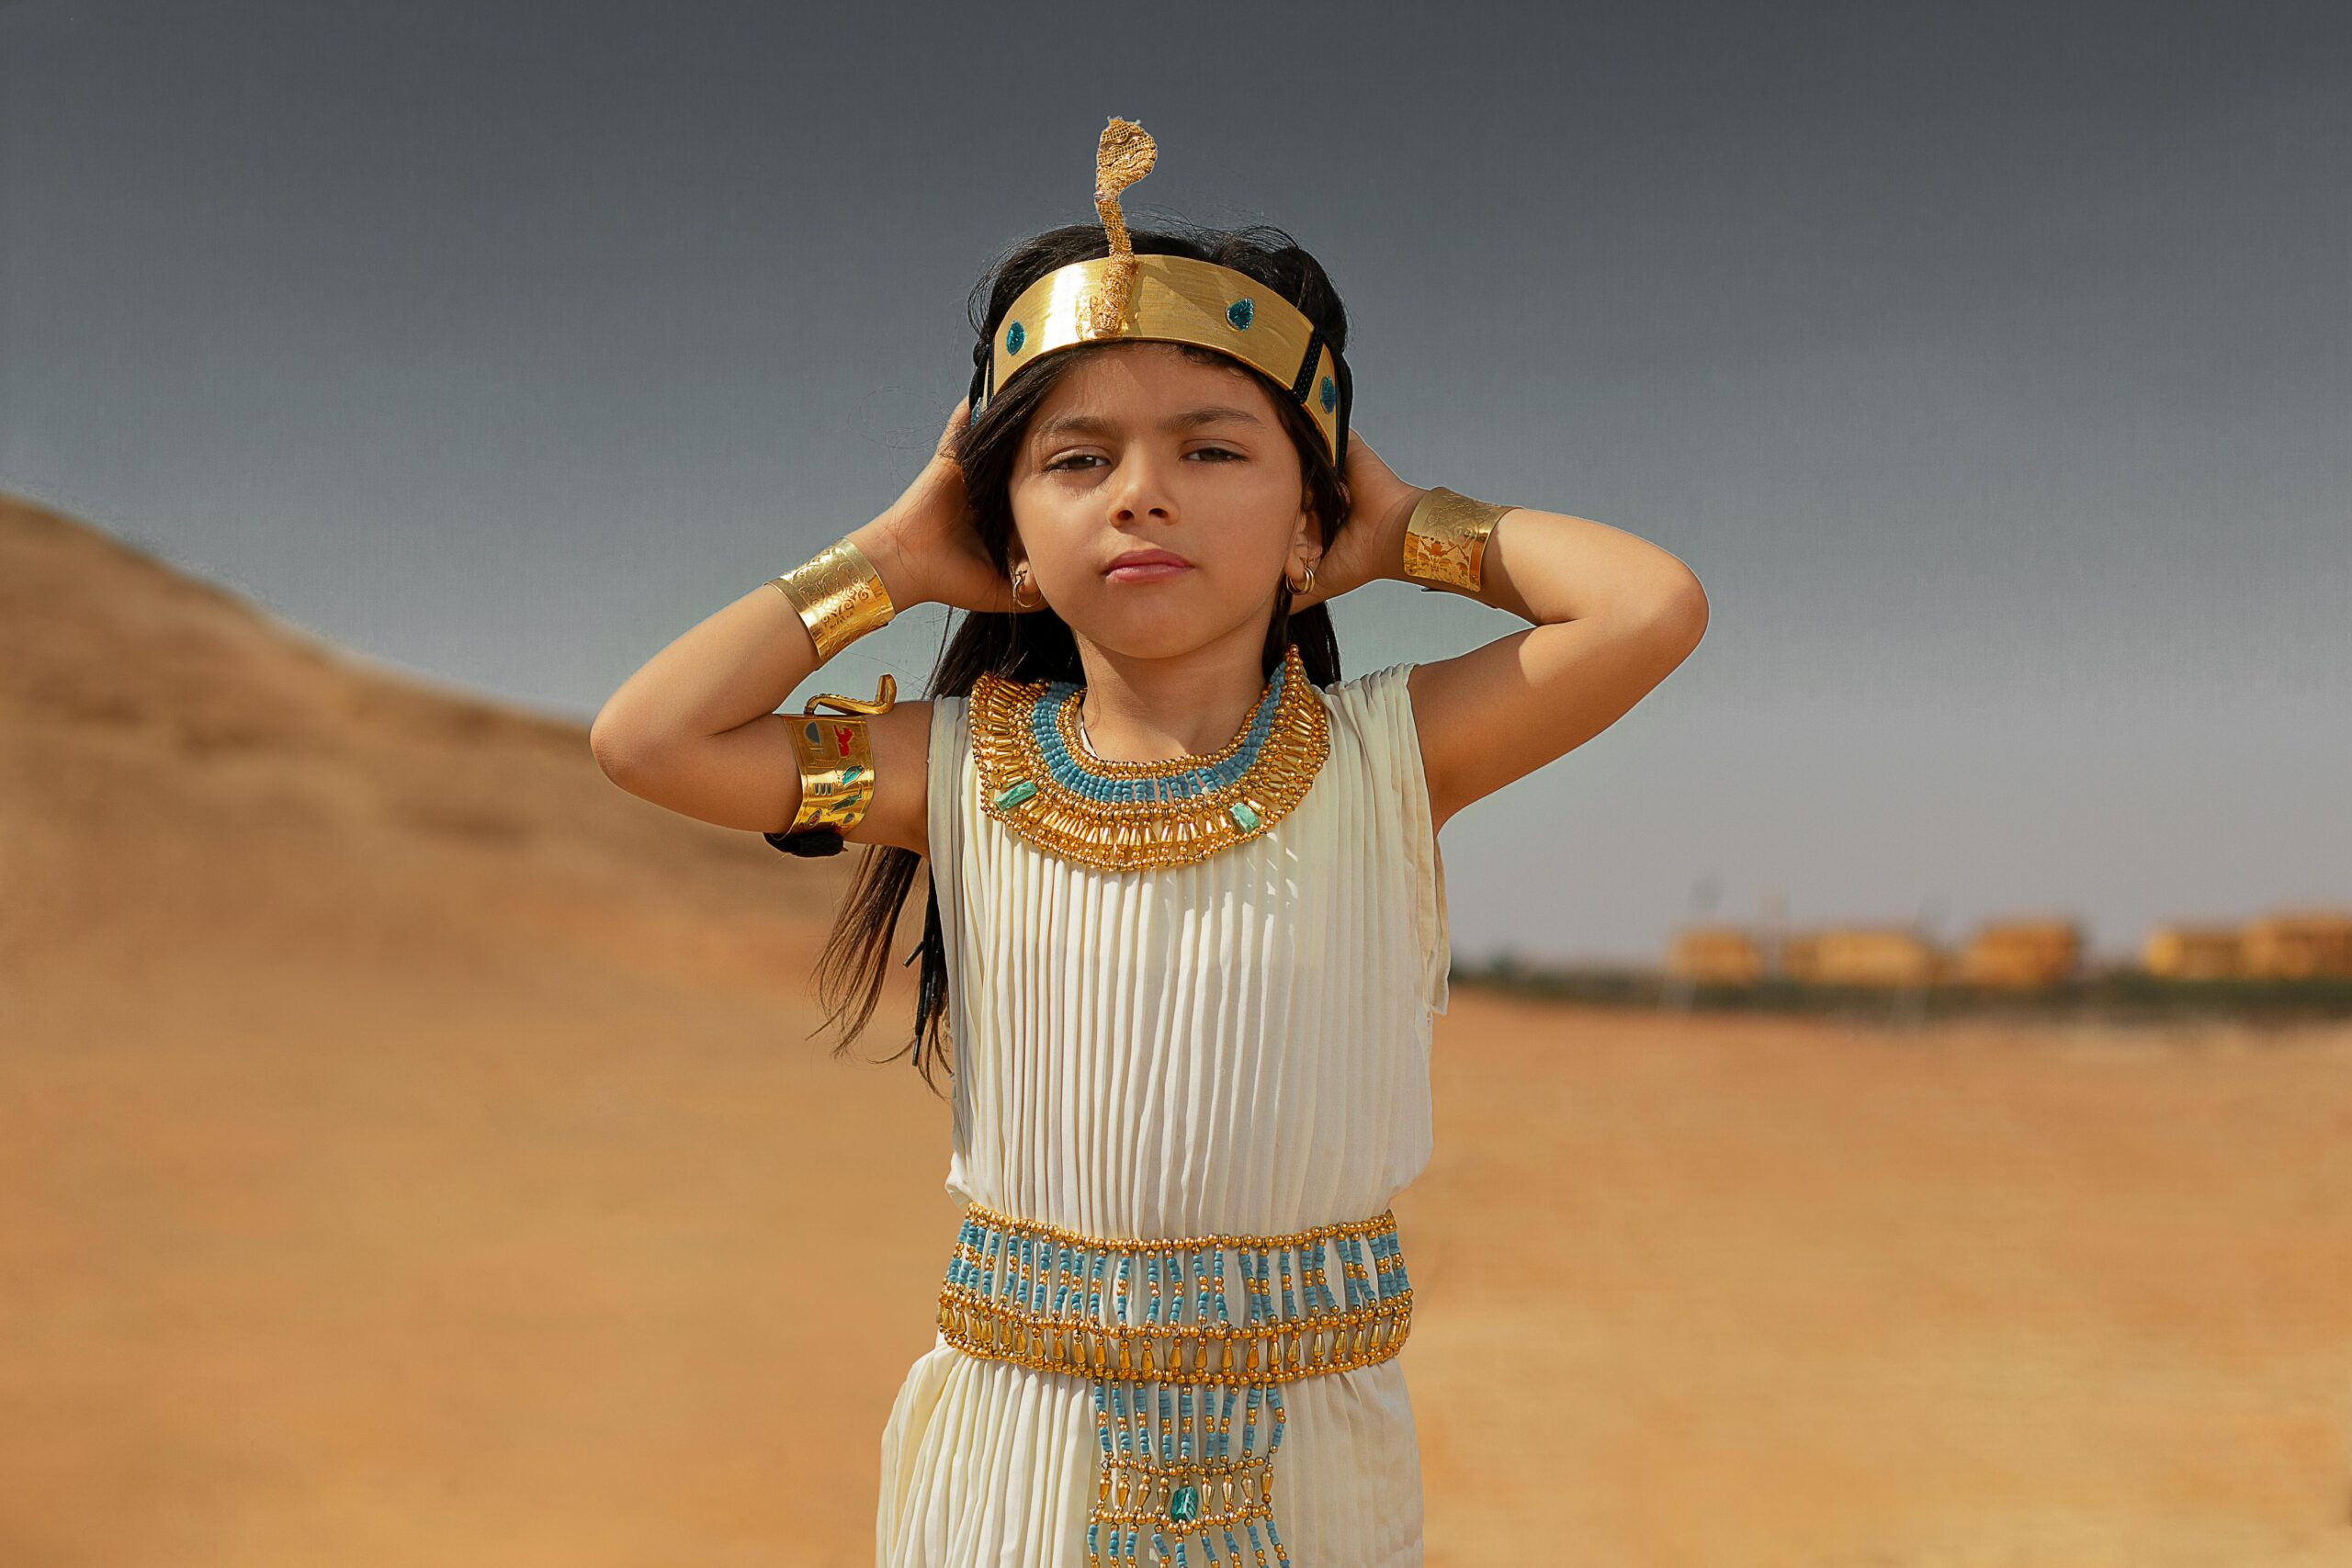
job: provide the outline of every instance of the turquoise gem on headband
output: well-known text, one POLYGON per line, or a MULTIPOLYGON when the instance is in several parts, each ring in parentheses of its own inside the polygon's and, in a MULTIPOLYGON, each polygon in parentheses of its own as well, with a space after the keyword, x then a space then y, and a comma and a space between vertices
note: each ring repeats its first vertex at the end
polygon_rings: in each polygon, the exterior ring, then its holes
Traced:
POLYGON ((1332 378, 1327 376, 1322 378, 1320 389, 1320 398, 1323 409, 1329 413, 1335 408, 1337 398, 1336 388, 1332 378))
POLYGON ((1247 298, 1231 302, 1226 313, 1228 321, 1236 329, 1247 329, 1251 323, 1253 313, 1253 302, 1247 298))
POLYGON ((1005 338, 1005 344, 1008 353, 1018 353, 1025 340, 1025 332, 1021 322, 1015 321, 1009 325, 1005 338))

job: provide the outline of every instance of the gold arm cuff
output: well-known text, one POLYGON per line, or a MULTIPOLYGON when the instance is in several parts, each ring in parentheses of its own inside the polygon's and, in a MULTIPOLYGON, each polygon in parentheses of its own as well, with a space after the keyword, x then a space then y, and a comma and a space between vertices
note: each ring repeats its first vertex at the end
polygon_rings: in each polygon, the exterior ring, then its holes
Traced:
POLYGON ((815 696, 808 711, 786 716, 799 770, 801 793, 798 809, 784 839, 815 830, 838 836, 861 821, 872 802, 875 773, 867 716, 888 712, 896 699, 895 678, 886 671, 880 678, 876 697, 872 700, 829 694, 815 696), (813 711, 820 705, 841 709, 841 717, 813 711))
POLYGON ((1482 502, 1442 486, 1430 488, 1408 519, 1404 545, 1402 568, 1407 577, 1428 583, 1451 587, 1474 595, 1480 590, 1487 543, 1498 519, 1514 507, 1482 502))
POLYGON ((877 573, 861 549, 845 536, 808 561, 769 581, 791 603, 809 632, 821 663, 859 637, 888 624, 897 612, 877 573))

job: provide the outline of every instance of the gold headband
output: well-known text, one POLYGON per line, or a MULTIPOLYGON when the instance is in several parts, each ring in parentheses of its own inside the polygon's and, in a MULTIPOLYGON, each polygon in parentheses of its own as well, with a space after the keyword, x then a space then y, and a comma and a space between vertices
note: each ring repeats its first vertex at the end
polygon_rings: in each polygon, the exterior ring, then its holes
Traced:
POLYGON ((1186 256, 1134 253, 1119 206, 1119 192, 1148 173, 1156 160, 1156 144, 1139 125, 1113 117, 1099 139, 1095 200, 1111 249, 1105 257, 1068 264, 1031 284, 1009 306, 972 397, 974 417, 1020 369, 1058 350, 1111 339, 1191 344, 1223 353, 1268 377, 1303 408, 1322 436, 1336 467, 1343 461, 1351 388, 1345 366, 1305 313, 1261 280, 1228 267, 1186 256))

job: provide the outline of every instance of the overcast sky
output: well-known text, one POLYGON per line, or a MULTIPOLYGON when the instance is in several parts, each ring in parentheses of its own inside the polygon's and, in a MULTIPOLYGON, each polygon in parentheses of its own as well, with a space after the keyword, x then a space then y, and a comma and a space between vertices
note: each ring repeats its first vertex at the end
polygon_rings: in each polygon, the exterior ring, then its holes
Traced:
MULTIPOLYGON (((17 4, 0 12, 0 486, 73 513, 388 665, 585 721, 630 671, 688 625, 877 513, 918 469, 969 371, 966 294, 993 255, 1035 228, 1089 220, 1093 141, 1110 114, 1140 120, 1162 149, 1128 214, 1281 224, 1325 262, 1351 310, 1358 424, 1407 479, 1599 519, 1671 549, 1706 583, 1713 625, 1694 658, 1609 733, 1456 818, 1443 836, 1458 953, 1651 958, 1685 918, 1908 921, 1950 940, 2010 913, 2076 913, 2101 951, 2132 951, 2154 921, 2352 900, 2352 11, 2340 5, 1996 4, 940 7, 659 4, 17 4)), ((1379 583, 1336 606, 1348 673, 1454 653, 1522 624, 1453 597, 1379 583)), ((800 694, 925 672, 947 612, 925 606, 854 649, 800 694)))

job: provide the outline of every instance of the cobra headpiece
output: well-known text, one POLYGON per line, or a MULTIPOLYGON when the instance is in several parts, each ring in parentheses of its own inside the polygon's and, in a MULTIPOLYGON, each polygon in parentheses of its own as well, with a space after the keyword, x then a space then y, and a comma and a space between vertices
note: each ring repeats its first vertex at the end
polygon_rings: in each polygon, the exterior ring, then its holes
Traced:
POLYGON ((1120 339, 1192 344, 1225 354, 1262 373, 1303 409, 1321 434, 1335 468, 1343 466, 1351 396, 1351 378, 1344 361, 1304 312, 1263 281, 1231 268, 1186 256, 1134 252, 1119 204, 1121 192, 1153 169, 1157 144, 1138 124, 1114 116, 1099 139, 1094 200, 1110 246, 1107 256, 1068 264, 1036 280, 1013 299, 974 375, 970 409, 973 418, 1025 367, 1057 351, 1094 342, 1120 339))

